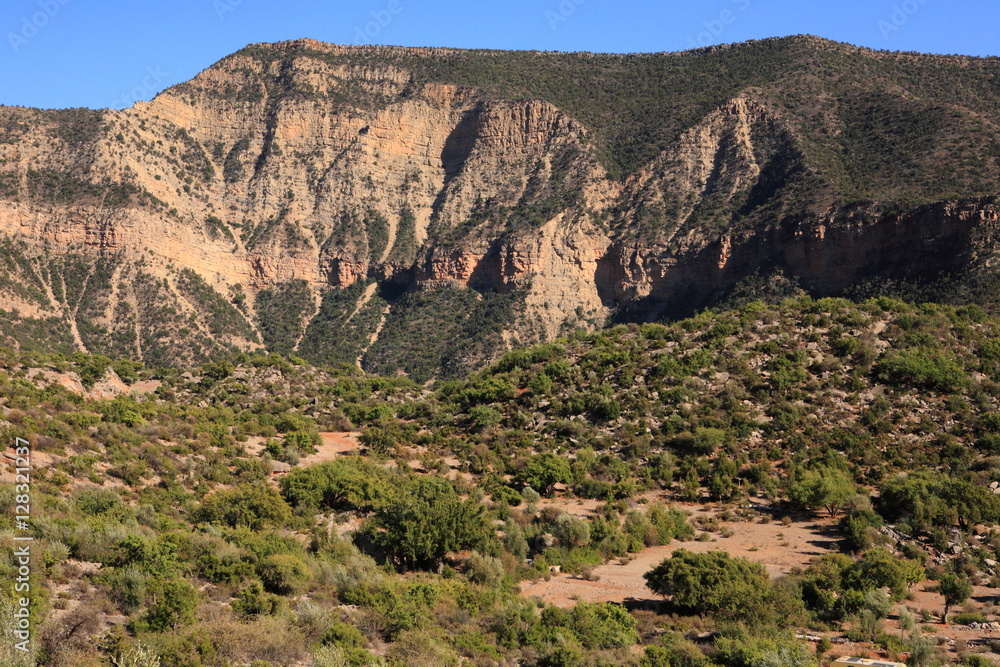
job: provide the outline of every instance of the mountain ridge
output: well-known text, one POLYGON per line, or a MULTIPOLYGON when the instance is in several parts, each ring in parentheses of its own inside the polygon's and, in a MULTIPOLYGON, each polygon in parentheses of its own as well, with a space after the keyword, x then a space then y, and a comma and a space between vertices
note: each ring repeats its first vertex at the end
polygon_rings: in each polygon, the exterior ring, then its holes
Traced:
POLYGON ((786 280, 817 296, 842 296, 863 283, 880 294, 904 286, 992 307, 997 184, 1000 174, 1000 60, 877 52, 810 37, 792 37, 668 54, 578 54, 369 46, 346 47, 305 40, 247 46, 151 100, 122 111, 0 109, 0 232, 9 238, 0 307, 12 315, 1 333, 10 342, 96 351, 168 364, 191 364, 262 346, 281 353, 304 352, 316 363, 352 363, 422 378, 475 366, 513 345, 549 339, 575 327, 680 316, 719 302, 754 278, 786 280), (43 341, 16 332, 45 320, 53 333, 43 341), (422 340, 427 326, 442 332, 446 346, 422 340))

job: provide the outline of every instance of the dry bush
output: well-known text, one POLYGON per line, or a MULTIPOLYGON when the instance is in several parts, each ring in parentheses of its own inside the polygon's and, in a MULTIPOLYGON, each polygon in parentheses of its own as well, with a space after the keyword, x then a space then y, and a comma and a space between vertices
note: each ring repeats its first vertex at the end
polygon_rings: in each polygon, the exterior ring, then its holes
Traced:
POLYGON ((113 667, 160 667, 161 663, 160 658, 153 650, 148 648, 141 643, 137 642, 121 652, 110 660, 113 667))
POLYGON ((48 659, 45 663, 47 667, 105 667, 107 664, 96 649, 89 647, 72 648, 59 652, 48 659))
POLYGON ((390 661, 396 661, 414 667, 450 667, 459 664, 459 657, 448 644, 447 639, 428 630, 413 630, 403 634, 389 648, 387 655, 390 661))
POLYGON ((221 615, 215 619, 204 623, 200 626, 212 640, 220 658, 236 663, 244 664, 257 660, 264 660, 279 664, 289 664, 306 659, 307 654, 305 637, 288 619, 276 617, 261 617, 249 622, 242 622, 221 615))
POLYGON ((320 640, 329 628, 331 623, 331 618, 328 611, 313 601, 303 600, 297 604, 295 609, 296 617, 296 624, 304 636, 307 643, 311 644, 320 640))
POLYGON ((104 613, 114 612, 114 605, 101 593, 83 602, 72 611, 55 620, 49 620, 40 628, 39 635, 41 652, 49 656, 48 664, 59 665, 83 665, 88 664, 86 657, 92 649, 92 639, 103 632, 105 628, 103 620, 104 613))

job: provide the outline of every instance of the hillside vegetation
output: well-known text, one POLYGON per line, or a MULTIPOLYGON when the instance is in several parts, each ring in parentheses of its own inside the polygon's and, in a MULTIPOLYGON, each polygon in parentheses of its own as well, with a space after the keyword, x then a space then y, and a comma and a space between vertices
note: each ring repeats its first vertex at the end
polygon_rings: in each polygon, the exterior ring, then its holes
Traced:
MULTIPOLYGON (((208 665, 349 664, 701 665, 814 664, 819 657, 792 630, 845 635, 888 656, 913 655, 934 665, 934 647, 912 627, 901 637, 882 631, 881 620, 927 578, 940 582, 943 608, 962 608, 962 623, 993 619, 993 607, 963 607, 972 585, 997 586, 1000 498, 989 489, 1000 477, 1000 323, 976 307, 798 298, 771 305, 757 302, 671 324, 630 325, 574 335, 514 352, 469 378, 421 386, 406 378, 368 377, 350 366, 314 368, 298 357, 246 355, 183 372, 97 356, 2 353, 3 439, 25 438, 32 447, 33 608, 39 629, 35 658, 43 665, 208 665), (680 540, 708 539, 734 521, 774 520, 773 511, 788 518, 833 517, 840 551, 776 581, 747 559, 680 549, 647 574, 649 604, 578 603, 565 610, 520 596, 518 582, 550 576, 553 567, 586 580, 600 563, 680 540), (128 383, 159 381, 152 394, 94 399, 66 387, 101 387, 113 373, 128 383), (358 433, 359 448, 308 460, 329 431, 358 433), (720 513, 710 521, 690 517, 691 504, 715 503, 720 513), (598 499, 597 510, 583 515, 568 512, 568 499, 598 499), (274 476, 276 461, 290 464, 290 473, 274 476)), ((4 484, 0 528, 10 544, 17 494, 4 484)), ((17 566, 7 550, 1 576, 12 577, 17 566)))

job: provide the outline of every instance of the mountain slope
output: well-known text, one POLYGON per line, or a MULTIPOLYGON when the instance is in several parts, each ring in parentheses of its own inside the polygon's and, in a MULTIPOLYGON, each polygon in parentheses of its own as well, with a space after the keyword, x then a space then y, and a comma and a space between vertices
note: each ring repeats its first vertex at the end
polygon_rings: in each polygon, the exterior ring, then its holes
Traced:
POLYGON ((607 55, 333 46, 308 40, 249 46, 147 103, 122 111, 0 109, 0 231, 8 236, 2 302, 7 340, 56 348, 107 352, 160 364, 192 363, 259 346, 325 363, 360 361, 368 369, 411 372, 419 379, 474 366, 512 344, 548 339, 570 329, 618 318, 645 320, 683 315, 765 282, 824 295, 899 293, 993 306, 997 185, 1000 180, 1000 60, 874 52, 810 37, 794 37, 674 54, 607 55), (51 338, 25 334, 40 327, 52 328, 51 338))

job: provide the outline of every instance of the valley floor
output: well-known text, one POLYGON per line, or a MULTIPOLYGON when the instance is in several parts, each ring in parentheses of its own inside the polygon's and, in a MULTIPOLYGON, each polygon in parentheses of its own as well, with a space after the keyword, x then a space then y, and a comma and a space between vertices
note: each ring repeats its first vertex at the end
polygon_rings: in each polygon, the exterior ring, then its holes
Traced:
MULTIPOLYGON (((762 517, 759 521, 724 523, 728 538, 716 533, 701 533, 709 536, 706 541, 675 541, 668 545, 648 548, 633 557, 614 560, 595 568, 592 573, 594 581, 587 581, 577 576, 560 573, 552 576, 549 581, 539 580, 522 582, 521 589, 525 596, 538 596, 547 603, 568 608, 579 601, 633 603, 641 606, 645 602, 655 603, 659 598, 647 588, 643 575, 680 548, 697 553, 723 551, 733 556, 740 556, 764 564, 772 578, 791 573, 792 568, 806 568, 814 558, 837 551, 837 535, 831 532, 835 522, 824 518, 788 525, 762 517)), ((715 507, 692 504, 675 504, 695 517, 716 518, 719 512, 715 507)), ((569 513, 579 501, 553 502, 569 513)))

